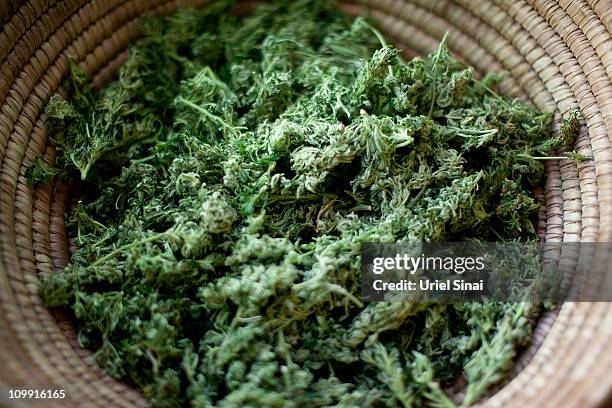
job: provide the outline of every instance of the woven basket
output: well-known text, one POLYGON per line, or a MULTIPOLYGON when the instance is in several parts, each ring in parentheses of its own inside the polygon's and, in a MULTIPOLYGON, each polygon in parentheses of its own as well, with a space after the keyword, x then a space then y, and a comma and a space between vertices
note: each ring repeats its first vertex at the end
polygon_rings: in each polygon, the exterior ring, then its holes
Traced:
MULTIPOLYGON (((63 215, 69 194, 65 186, 59 183, 34 189, 25 182, 25 170, 36 157, 42 155, 50 166, 56 153, 46 131, 44 106, 68 70, 68 56, 76 56, 99 87, 109 80, 127 56, 125 49, 138 33, 138 18, 144 14, 167 14, 179 7, 203 3, 195 0, 0 0, 0 211, 0 406, 142 407, 149 405, 138 392, 109 377, 99 368, 89 352, 78 347, 73 325, 68 318, 51 314, 41 305, 36 278, 66 265, 69 253, 63 215), (7 389, 65 389, 67 398, 63 400, 8 400, 7 389)), ((449 31, 449 48, 479 70, 509 71, 510 75, 501 87, 504 93, 533 102, 540 110, 554 111, 557 130, 563 114, 579 107, 585 122, 575 148, 595 160, 584 162, 549 162, 538 231, 546 241, 612 241, 612 73, 612 0, 479 0, 373 0, 342 3, 343 11, 356 15, 368 7, 378 19, 384 32, 409 53, 422 54, 431 51, 445 32, 449 31)), ((579 407, 612 406, 612 303, 567 303, 540 321, 531 346, 517 364, 514 377, 481 404, 488 406, 532 406, 579 407)))

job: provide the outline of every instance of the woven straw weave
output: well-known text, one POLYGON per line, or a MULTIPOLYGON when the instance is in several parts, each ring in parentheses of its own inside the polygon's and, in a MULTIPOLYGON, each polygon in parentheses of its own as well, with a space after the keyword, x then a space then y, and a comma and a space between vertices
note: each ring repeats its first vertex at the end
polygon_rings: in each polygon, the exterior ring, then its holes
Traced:
MULTIPOLYGON (((0 406, 147 407, 147 403, 139 393, 109 377, 96 364, 89 352, 78 348, 74 328, 68 318, 51 314, 42 306, 37 287, 37 278, 65 265, 69 254, 63 216, 69 193, 60 183, 34 189, 25 182, 24 171, 35 158, 42 155, 50 166, 56 153, 46 132, 44 106, 68 70, 68 56, 76 56, 98 85, 103 85, 126 58, 126 48, 138 33, 138 17, 144 14, 166 14, 179 7, 203 3, 196 0, 0 0, 0 406), (16 401, 7 399, 6 389, 66 389, 67 400, 16 401)), ((409 53, 423 54, 432 50, 445 32, 449 31, 449 48, 479 70, 509 71, 502 92, 530 101, 542 110, 554 111, 557 130, 563 114, 579 107, 586 121, 575 148, 595 160, 577 163, 569 161, 547 163, 547 179, 542 196, 547 204, 542 208, 538 231, 546 241, 612 241, 612 0, 418 0, 372 0, 341 3, 343 11, 356 15, 368 7, 379 20, 384 32, 409 53)), ((578 407, 612 406, 612 303, 566 303, 539 323, 532 346, 518 362, 514 378, 481 404, 488 406, 527 406, 578 407)))

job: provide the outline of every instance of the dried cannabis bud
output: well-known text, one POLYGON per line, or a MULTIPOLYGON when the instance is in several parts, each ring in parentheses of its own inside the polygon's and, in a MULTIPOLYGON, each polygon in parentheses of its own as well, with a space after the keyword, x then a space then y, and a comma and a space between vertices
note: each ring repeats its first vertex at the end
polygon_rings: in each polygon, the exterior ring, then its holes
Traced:
POLYGON ((56 176, 62 173, 62 169, 48 167, 44 162, 43 157, 37 157, 32 164, 26 171, 25 175, 28 183, 32 185, 44 184, 48 182, 56 176))
POLYGON ((549 139, 551 115, 494 94, 495 76, 477 80, 472 69, 451 57, 444 42, 428 57, 405 62, 363 18, 352 22, 325 0, 302 0, 261 5, 245 19, 230 15, 231 2, 218 0, 201 11, 187 10, 168 18, 148 19, 116 82, 96 92, 76 69, 66 85, 71 98, 54 97, 48 107, 49 123, 61 153, 59 163, 77 179, 85 180, 83 196, 69 217, 69 227, 79 247, 67 269, 43 279, 42 294, 47 307, 69 307, 79 323, 79 340, 111 375, 136 385, 156 407, 431 406, 446 407, 454 405, 442 389, 463 375, 469 380, 465 403, 472 403, 508 373, 518 349, 527 342, 539 307, 529 304, 448 304, 372 303, 365 305, 359 300, 359 246, 364 241, 526 240, 536 238, 532 221, 539 206, 530 193, 544 173, 538 157, 558 145, 549 139))

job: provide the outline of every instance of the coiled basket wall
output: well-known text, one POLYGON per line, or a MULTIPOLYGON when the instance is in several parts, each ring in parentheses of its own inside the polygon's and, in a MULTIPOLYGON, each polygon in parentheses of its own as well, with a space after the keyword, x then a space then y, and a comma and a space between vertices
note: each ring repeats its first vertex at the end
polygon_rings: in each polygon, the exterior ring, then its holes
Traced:
MULTIPOLYGON (((25 171, 35 158, 43 155, 48 165, 53 165, 55 150, 46 131, 44 107, 69 69, 68 59, 74 57, 92 76, 96 86, 103 86, 127 57, 126 48, 138 34, 138 18, 145 14, 167 14, 179 7, 206 4, 197 0, 0 0, 0 406, 143 407, 149 405, 138 392, 108 376, 99 368, 89 352, 80 348, 70 318, 50 314, 43 306, 38 293, 37 276, 52 273, 68 262, 69 252, 63 214, 70 192, 59 182, 34 188, 26 183, 25 171), (8 400, 7 389, 65 389, 66 400, 8 400)), ((424 54, 432 50, 447 30, 450 49, 479 70, 510 72, 501 89, 504 93, 530 101, 540 109, 555 112, 556 130, 564 114, 579 107, 584 121, 575 149, 593 160, 548 162, 539 227, 540 236, 547 241, 612 241, 612 0, 367 0, 341 3, 342 10, 354 15, 370 9, 387 35, 408 53, 424 54)), ((612 406, 612 303, 565 303, 540 321, 532 345, 518 362, 512 379, 480 403, 485 406, 535 406, 578 407, 612 406)))

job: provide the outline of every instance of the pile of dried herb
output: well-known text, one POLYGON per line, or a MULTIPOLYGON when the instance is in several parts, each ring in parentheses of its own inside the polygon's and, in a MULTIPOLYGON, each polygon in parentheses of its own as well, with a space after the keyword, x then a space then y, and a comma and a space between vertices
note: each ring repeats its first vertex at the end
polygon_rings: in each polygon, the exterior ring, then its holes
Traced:
MULTIPOLYGON (((568 141, 550 139, 551 115, 495 94, 495 76, 476 81, 473 70, 451 57, 444 43, 431 56, 406 62, 364 19, 349 20, 325 0, 304 0, 261 5, 248 18, 230 15, 231 1, 215 2, 200 11, 188 10, 167 18, 148 19, 116 81, 100 90, 91 89, 88 79, 75 68, 65 86, 70 98, 54 96, 48 105, 49 126, 59 150, 58 165, 82 195, 67 218, 77 248, 69 267, 42 280, 42 295, 48 307, 69 307, 78 322, 80 344, 95 351, 96 360, 112 375, 138 387, 155 407, 173 407, 448 406, 454 405, 443 390, 463 376, 468 382, 464 404, 473 403, 509 372, 518 349, 527 343, 539 307, 526 303, 415 304, 382 302, 363 304, 359 299, 359 248, 362 241, 535 240, 533 222, 538 206, 531 189, 542 179, 543 167, 535 158, 568 141)), ((57 174, 37 161, 28 173, 32 183, 46 182, 57 174)), ((574 118, 563 129, 571 135, 574 118)))

